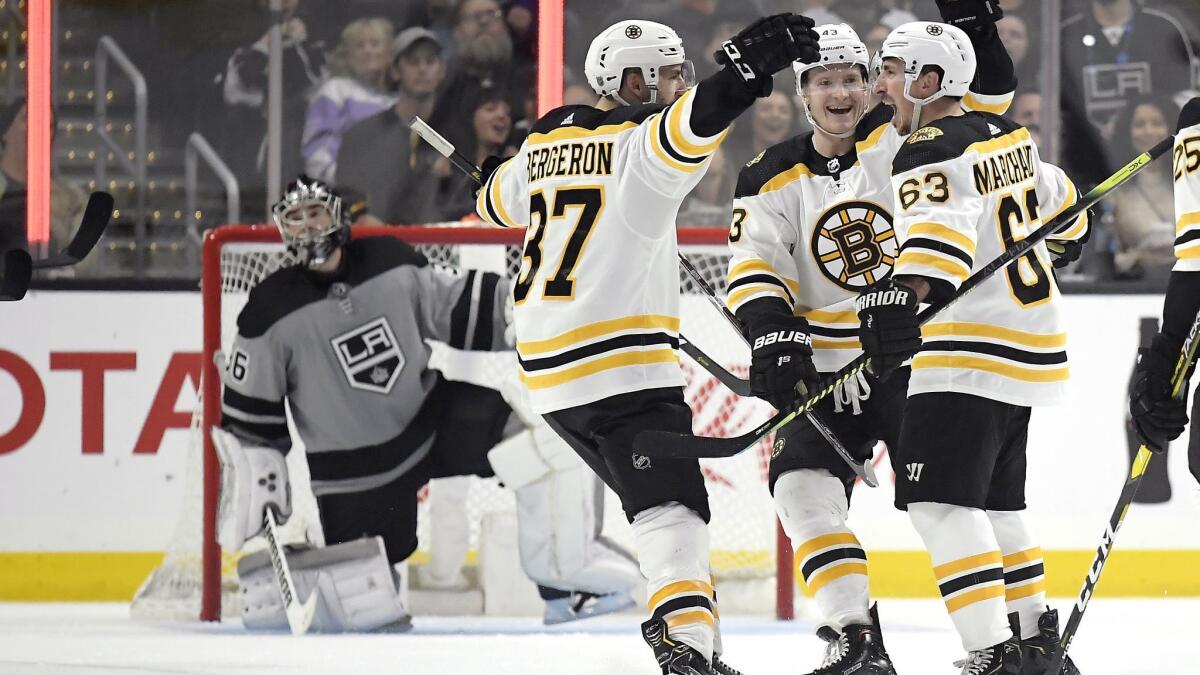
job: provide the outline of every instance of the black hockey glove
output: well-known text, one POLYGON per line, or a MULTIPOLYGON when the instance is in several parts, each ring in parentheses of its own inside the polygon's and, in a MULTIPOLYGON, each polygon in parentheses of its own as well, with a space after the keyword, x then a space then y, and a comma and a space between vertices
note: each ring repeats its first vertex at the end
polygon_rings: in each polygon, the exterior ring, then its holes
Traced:
POLYGON ((723 43, 720 49, 713 53, 715 61, 737 74, 744 84, 762 98, 771 94, 772 86, 772 74, 791 66, 792 62, 799 60, 808 63, 815 62, 819 57, 819 35, 813 30, 814 22, 807 17, 790 13, 784 13, 760 18, 723 43))
POLYGON ((1169 443, 1180 435, 1188 421, 1186 406, 1187 398, 1175 399, 1171 396, 1170 383, 1179 357, 1181 346, 1159 333, 1149 348, 1139 350, 1138 360, 1130 387, 1130 412, 1135 432, 1145 445, 1154 452, 1164 451, 1169 443))
POLYGON ((855 305, 860 322, 859 335, 864 352, 871 360, 869 372, 884 380, 889 374, 918 352, 921 346, 920 326, 917 317, 918 297, 913 289, 889 278, 870 287, 857 298, 855 305))
POLYGON ((1077 240, 1072 241, 1055 239, 1051 236, 1045 240, 1046 246, 1051 256, 1052 266, 1056 269, 1061 269, 1078 260, 1082 253, 1085 246, 1090 239, 1092 230, 1096 226, 1095 213, 1089 208, 1088 212, 1089 226, 1085 232, 1084 236, 1077 240))
POLYGON ((501 158, 493 155, 486 158, 480 167, 480 181, 473 191, 473 196, 478 199, 478 193, 487 182, 490 177, 499 167, 505 160, 501 158))
POLYGON ((752 362, 750 372, 751 394, 768 401, 776 410, 781 410, 814 388, 821 378, 812 361, 813 354, 808 324, 805 318, 778 314, 752 326, 750 336, 752 362))
POLYGON ((976 31, 986 32, 995 28, 995 23, 1003 17, 1004 13, 997 0, 936 0, 943 22, 961 29, 967 32, 976 31))

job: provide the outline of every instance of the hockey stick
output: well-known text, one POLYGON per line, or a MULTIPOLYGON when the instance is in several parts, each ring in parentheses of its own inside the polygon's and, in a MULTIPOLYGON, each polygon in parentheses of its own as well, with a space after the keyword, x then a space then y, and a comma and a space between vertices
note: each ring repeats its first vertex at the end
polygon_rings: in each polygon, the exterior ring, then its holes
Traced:
MULTIPOLYGON (((870 460, 860 463, 855 460, 825 422, 813 408, 804 412, 807 420, 821 435, 845 463, 870 487, 878 487, 878 480, 870 460)), ((715 291, 686 257, 681 254, 679 257, 681 264, 709 301, 727 321, 737 334, 745 340, 745 335, 742 323, 716 296, 715 291)), ((742 394, 736 389, 730 388, 744 397, 750 393, 749 382, 738 379, 739 384, 744 382, 746 394, 742 394)), ((685 348, 685 352, 704 366, 705 364, 685 348)), ((711 367, 705 366, 715 377, 721 378, 711 367)))
POLYGON ((264 534, 273 568, 280 588, 287 621, 293 635, 301 635, 307 632, 314 618, 319 594, 315 585, 306 602, 302 606, 298 601, 292 575, 278 540, 274 511, 274 507, 266 507, 264 518, 264 534))
MULTIPOLYGON (((1103 534, 1092 563, 1083 581, 1083 586, 1060 638, 1060 645, 1050 666, 1045 672, 1056 675, 1060 673, 1065 661, 1067 651, 1075 635, 1113 547, 1115 538, 1134 499, 1154 453, 1143 443, 1132 463, 1130 471, 1103 534)), ((1188 371, 1200 345, 1200 313, 1194 321, 1182 347, 1171 381, 1171 396, 1176 399, 1186 399, 1188 387, 1188 371)))
MULTIPOLYGON (((776 432, 813 407, 839 385, 854 377, 868 366, 870 361, 865 355, 860 355, 824 382, 816 394, 806 400, 796 402, 751 432, 736 437, 716 438, 654 430, 640 432, 635 438, 635 449, 637 453, 652 457, 673 458, 717 458, 734 456, 756 445, 765 437, 776 432)), ((919 323, 925 324, 940 312, 959 300, 998 271, 1024 254, 1138 173, 1147 165, 1169 150, 1173 144, 1173 137, 1168 137, 1137 157, 1083 196, 1077 202, 1012 246, 962 283, 956 293, 947 301, 929 306, 918 314, 919 323)))
POLYGON ((3 277, 0 281, 0 302, 7 301, 18 301, 22 299, 28 290, 32 272, 32 263, 29 253, 21 249, 10 249, 5 254, 5 260, 3 277))
POLYGON ((33 269, 40 269, 70 266, 78 263, 88 255, 103 234, 112 216, 114 205, 113 197, 105 192, 97 191, 90 194, 79 228, 72 240, 63 251, 50 257, 33 261, 33 269))

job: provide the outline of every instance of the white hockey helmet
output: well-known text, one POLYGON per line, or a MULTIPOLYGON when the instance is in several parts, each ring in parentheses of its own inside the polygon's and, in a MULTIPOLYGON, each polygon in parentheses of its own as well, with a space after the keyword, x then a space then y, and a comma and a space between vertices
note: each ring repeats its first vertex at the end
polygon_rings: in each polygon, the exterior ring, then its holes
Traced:
POLYGON ((591 41, 585 61, 585 75, 592 89, 600 96, 611 96, 623 104, 629 105, 617 93, 621 87, 625 69, 637 68, 652 93, 651 103, 656 99, 659 70, 663 65, 683 65, 687 82, 693 80, 691 64, 685 57, 682 41, 674 30, 664 24, 643 20, 627 20, 616 23, 604 30, 591 41))
MULTIPOLYGON (((837 64, 848 64, 861 67, 864 81, 868 80, 870 63, 867 48, 853 28, 846 23, 840 24, 826 24, 813 28, 819 36, 819 59, 811 63, 796 61, 792 63, 796 81, 796 93, 800 95, 805 115, 812 126, 831 136, 845 138, 854 135, 854 130, 842 133, 833 133, 824 129, 814 120, 807 102, 803 97, 803 82, 805 74, 816 69, 825 68, 837 64)), ((863 109, 860 113, 859 119, 865 116, 867 107, 864 102, 863 109)))
POLYGON ((919 126, 920 113, 922 106, 945 96, 961 97, 966 95, 976 72, 976 57, 970 39, 964 31, 951 25, 933 22, 911 22, 899 26, 890 33, 880 48, 880 62, 892 57, 902 62, 905 76, 904 97, 915 104, 910 134, 919 126), (936 66, 942 70, 941 87, 925 99, 914 98, 910 92, 911 86, 927 66, 936 66))

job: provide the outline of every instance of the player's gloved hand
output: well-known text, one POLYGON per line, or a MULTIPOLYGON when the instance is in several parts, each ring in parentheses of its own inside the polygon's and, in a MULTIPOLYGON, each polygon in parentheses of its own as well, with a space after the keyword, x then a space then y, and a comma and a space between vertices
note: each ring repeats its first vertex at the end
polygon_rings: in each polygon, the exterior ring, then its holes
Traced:
POLYGON ((869 372, 883 379, 917 353, 921 346, 920 324, 917 317, 918 295, 912 288, 889 278, 876 283, 860 294, 855 303, 857 314, 860 320, 859 336, 864 352, 871 360, 869 372))
POLYGON ((819 35, 813 30, 814 22, 807 17, 790 13, 784 13, 760 18, 723 43, 714 54, 715 61, 738 75, 743 82, 759 96, 770 95, 772 74, 791 66, 792 62, 799 60, 808 63, 815 62, 819 57, 819 35))
POLYGON ((994 29, 995 23, 1005 15, 998 0, 936 0, 943 22, 969 32, 977 30, 984 31, 994 29))
POLYGON ((1045 240, 1046 246, 1051 256, 1052 266, 1056 269, 1064 268, 1079 259, 1085 246, 1090 239, 1092 230, 1096 221, 1094 212, 1088 209, 1089 226, 1082 237, 1076 240, 1061 240, 1050 237, 1045 240))
POLYGON ((1149 348, 1139 350, 1138 360, 1130 387, 1130 412, 1135 432, 1145 445, 1154 452, 1164 451, 1169 443, 1180 435, 1188 421, 1186 398, 1176 399, 1171 396, 1170 383, 1179 357, 1181 346, 1159 333, 1149 348))
POLYGON ((812 361, 813 354, 808 324, 805 318, 781 314, 772 316, 752 325, 750 336, 752 362, 750 372, 751 393, 767 401, 780 411, 817 386, 820 376, 812 361))
POLYGON ((474 190, 473 195, 477 199, 480 189, 485 185, 492 174, 502 165, 505 160, 497 156, 491 155, 486 158, 480 167, 480 181, 474 190))

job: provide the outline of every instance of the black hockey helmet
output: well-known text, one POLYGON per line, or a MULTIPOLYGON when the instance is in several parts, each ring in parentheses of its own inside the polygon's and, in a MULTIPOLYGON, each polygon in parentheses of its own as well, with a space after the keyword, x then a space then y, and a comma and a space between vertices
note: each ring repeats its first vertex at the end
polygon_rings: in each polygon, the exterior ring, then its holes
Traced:
POLYGON ((281 199, 272 208, 272 216, 289 251, 299 263, 312 268, 323 264, 338 249, 349 241, 350 233, 349 221, 342 209, 342 199, 327 183, 302 174, 287 186, 281 199))

